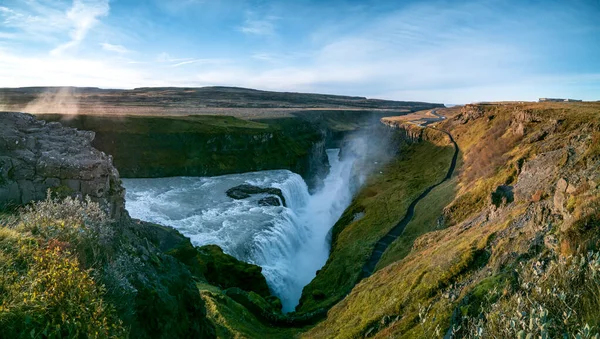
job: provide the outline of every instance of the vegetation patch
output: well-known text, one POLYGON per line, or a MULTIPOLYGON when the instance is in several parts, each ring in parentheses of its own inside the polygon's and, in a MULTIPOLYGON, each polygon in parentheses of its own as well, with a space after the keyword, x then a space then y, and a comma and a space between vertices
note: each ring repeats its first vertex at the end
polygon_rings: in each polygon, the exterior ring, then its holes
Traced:
POLYGON ((412 249, 414 241, 423 234, 444 228, 445 224, 443 216, 444 208, 453 201, 455 195, 457 179, 455 178, 444 183, 435 189, 416 206, 413 218, 406 227, 402 235, 388 247, 377 266, 377 270, 404 258, 412 249))
MULTIPOLYGON (((98 229, 84 228, 74 215, 69 215, 62 210, 53 209, 50 203, 43 204, 30 208, 23 214, 18 223, 14 220, 9 224, 3 223, 0 227, 0 326, 2 330, 2 336, 13 338, 73 337, 114 338, 126 337, 127 332, 111 303, 105 300, 106 290, 94 277, 91 271, 85 268, 84 262, 88 264, 99 254, 91 246, 97 248, 101 243, 97 233, 98 229)), ((88 218, 102 221, 101 211, 92 207, 88 209, 88 218)))

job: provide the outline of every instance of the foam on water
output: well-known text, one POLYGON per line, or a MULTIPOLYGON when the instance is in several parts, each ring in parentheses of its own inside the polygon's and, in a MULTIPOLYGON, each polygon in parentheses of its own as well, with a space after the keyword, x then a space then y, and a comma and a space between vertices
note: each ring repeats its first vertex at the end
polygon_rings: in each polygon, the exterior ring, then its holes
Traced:
POLYGON ((126 190, 126 207, 132 217, 175 227, 191 239, 194 245, 218 244, 227 253, 241 260, 261 266, 272 292, 280 298, 285 312, 293 311, 299 300, 303 287, 313 279, 316 273, 325 263, 329 254, 328 232, 349 204, 352 198, 350 181, 353 159, 339 160, 339 149, 327 150, 331 168, 322 188, 310 196, 306 183, 300 176, 287 170, 266 171, 211 177, 182 177, 147 179, 122 179, 126 190), (281 189, 288 206, 260 206, 257 201, 267 195, 255 195, 247 199, 233 200, 225 194, 226 190, 244 183, 265 187, 275 187, 281 189))

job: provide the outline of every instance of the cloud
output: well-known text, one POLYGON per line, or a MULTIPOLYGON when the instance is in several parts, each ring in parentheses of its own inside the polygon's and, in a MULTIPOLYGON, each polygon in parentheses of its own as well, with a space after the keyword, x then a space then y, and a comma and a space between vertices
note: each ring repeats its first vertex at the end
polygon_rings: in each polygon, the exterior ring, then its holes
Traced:
POLYGON ((0 87, 41 86, 87 86, 111 88, 130 88, 142 86, 160 86, 166 83, 151 76, 147 72, 128 66, 124 63, 106 60, 81 59, 64 56, 57 58, 45 56, 28 56, 16 55, 10 52, 0 50, 0 87))
POLYGON ((172 57, 169 53, 165 52, 161 52, 157 57, 156 60, 159 62, 163 63, 178 62, 182 62, 192 60, 192 58, 178 58, 172 57))
POLYGON ((100 43, 101 46, 103 50, 120 54, 127 54, 132 52, 125 47, 121 45, 117 45, 108 43, 100 43))
POLYGON ((189 59, 191 60, 187 60, 176 63, 170 66, 171 67, 177 67, 194 64, 202 64, 204 65, 211 64, 215 65, 220 64, 225 64, 231 62, 227 59, 189 59))
POLYGON ((17 39, 24 41, 40 41, 47 42, 54 41, 54 35, 63 32, 69 28, 69 22, 65 14, 66 8, 63 3, 48 1, 41 2, 34 0, 28 0, 10 8, 6 6, 0 6, 0 21, 2 28, 16 30, 15 34, 17 39))
POLYGON ((71 40, 60 45, 51 51, 51 55, 60 55, 65 51, 73 47, 78 45, 82 42, 89 31, 92 28, 99 22, 98 18, 108 15, 110 9, 108 0, 74 0, 71 9, 65 14, 70 21, 72 28, 70 34, 71 40))
POLYGON ((273 36, 276 34, 275 25, 275 21, 280 18, 272 15, 267 15, 263 17, 259 17, 253 12, 246 12, 246 19, 244 23, 238 30, 243 33, 248 35, 267 36, 273 36))
POLYGON ((82 85, 110 87, 231 85, 276 90, 322 92, 402 99, 459 103, 479 100, 536 98, 540 96, 564 96, 599 99, 593 92, 599 88, 597 53, 600 31, 594 9, 572 6, 567 10, 553 2, 544 7, 522 4, 517 9, 500 1, 469 1, 456 3, 437 0, 388 5, 385 11, 375 5, 352 10, 325 1, 308 6, 272 1, 246 2, 233 10, 231 1, 200 1, 154 0, 149 3, 159 7, 160 15, 140 10, 134 21, 118 17, 100 21, 111 11, 116 15, 128 15, 130 2, 118 1, 98 0, 0 0, 0 53, 5 50, 4 61, 0 54, 0 86, 35 85, 82 85), (116 53, 116 57, 99 60, 82 59, 87 53, 63 53, 78 45, 116 53), (183 6, 183 10, 164 15, 166 5, 183 6), (125 46, 134 46, 145 53, 129 53, 125 46), (193 23, 200 20, 207 29, 199 30, 193 23), (54 47, 54 55, 46 54, 54 47))
POLYGON ((19 35, 14 33, 12 33, 0 32, 0 40, 15 40, 19 38, 19 35))

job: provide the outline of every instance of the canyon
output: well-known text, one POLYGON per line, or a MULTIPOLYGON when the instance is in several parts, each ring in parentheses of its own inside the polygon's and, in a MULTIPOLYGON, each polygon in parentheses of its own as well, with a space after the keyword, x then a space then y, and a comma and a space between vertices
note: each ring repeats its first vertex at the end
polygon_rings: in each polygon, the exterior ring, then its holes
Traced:
POLYGON ((90 196, 114 221, 114 256, 97 270, 98 279, 108 285, 121 275, 133 289, 112 288, 103 295, 135 337, 246 337, 250 338, 329 337, 475 337, 479 327, 491 335, 499 330, 490 319, 511 322, 503 316, 534 307, 548 313, 543 319, 530 312, 522 316, 541 327, 508 329, 503 334, 534 333, 574 333, 585 325, 597 326, 597 279, 583 271, 575 275, 555 275, 576 256, 592 270, 597 270, 598 219, 600 188, 600 106, 596 103, 565 102, 521 103, 484 103, 446 108, 436 104, 379 101, 364 98, 265 92, 230 88, 180 89, 164 88, 121 91, 90 89, 47 90, 43 89, 2 89, 15 111, 69 92, 61 107, 79 103, 77 116, 46 107, 35 116, 2 112, 0 196, 5 208, 0 221, 18 218, 11 206, 44 199, 46 188, 60 196, 90 196), (551 302, 557 299, 528 287, 540 284, 564 295, 578 311, 567 325, 545 320, 560 318, 563 308, 551 302), (234 200, 225 192, 242 184, 259 188, 234 200), (144 263, 135 267, 113 265, 120 257, 144 263), (130 298, 132 307, 118 306, 121 298, 130 298), (153 115, 158 106, 165 106, 165 116, 153 115), (203 104, 183 115, 196 99, 203 104), (393 232, 394 237, 382 247, 380 241, 393 232), (526 294, 529 298, 526 303, 515 301, 526 294), (110 109, 100 115, 101 105, 110 109), (270 196, 270 204, 259 203, 270 196), (167 309, 171 317, 160 316, 167 309))

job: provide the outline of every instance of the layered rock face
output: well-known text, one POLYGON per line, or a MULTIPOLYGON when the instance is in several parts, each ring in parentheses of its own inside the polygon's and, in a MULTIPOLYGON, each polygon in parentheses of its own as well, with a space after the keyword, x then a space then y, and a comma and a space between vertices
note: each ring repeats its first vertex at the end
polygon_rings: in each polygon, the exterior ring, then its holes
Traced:
POLYGON ((39 121, 33 115, 21 113, 0 113, 0 206, 27 204, 31 201, 45 199, 48 189, 64 194, 90 197, 94 201, 99 202, 113 218, 119 218, 124 211, 124 191, 120 184, 119 174, 112 162, 112 157, 92 147, 91 143, 95 136, 94 132, 85 131, 64 127, 60 123, 39 121))

